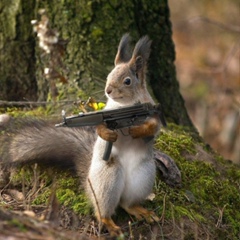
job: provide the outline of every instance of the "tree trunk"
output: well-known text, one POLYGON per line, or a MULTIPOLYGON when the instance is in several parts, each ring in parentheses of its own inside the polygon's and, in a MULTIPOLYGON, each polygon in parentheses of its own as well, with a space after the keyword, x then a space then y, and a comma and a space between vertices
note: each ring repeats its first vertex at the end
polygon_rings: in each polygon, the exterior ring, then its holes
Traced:
POLYGON ((11 100, 21 100, 25 99, 32 100, 36 100, 36 93, 37 87, 35 75, 35 55, 34 48, 35 42, 32 33, 32 28, 30 22, 34 13, 33 11, 35 4, 34 0, 23 1, 19 0, 1 0, 0 5, 0 77, 0 85, 1 83, 0 99, 11 100))

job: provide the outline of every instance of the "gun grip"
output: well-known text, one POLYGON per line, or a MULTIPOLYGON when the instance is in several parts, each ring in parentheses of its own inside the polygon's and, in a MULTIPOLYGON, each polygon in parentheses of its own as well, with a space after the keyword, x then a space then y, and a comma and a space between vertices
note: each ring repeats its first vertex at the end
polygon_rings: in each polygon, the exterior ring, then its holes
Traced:
POLYGON ((103 160, 108 161, 111 153, 113 143, 108 141, 106 143, 105 152, 104 150, 103 160))

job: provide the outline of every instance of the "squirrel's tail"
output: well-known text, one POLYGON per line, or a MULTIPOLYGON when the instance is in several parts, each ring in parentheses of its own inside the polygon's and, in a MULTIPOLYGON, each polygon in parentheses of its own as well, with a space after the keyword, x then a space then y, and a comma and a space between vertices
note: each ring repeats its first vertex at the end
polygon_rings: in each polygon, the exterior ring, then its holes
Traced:
POLYGON ((21 127, 10 127, 13 129, 12 133, 8 134, 9 137, 5 138, 3 148, 0 150, 4 152, 3 158, 3 162, 12 165, 24 165, 28 163, 37 163, 39 164, 55 166, 66 169, 67 168, 72 169, 74 168, 79 176, 85 177, 90 164, 93 146, 96 136, 94 128, 89 127, 79 128, 69 128, 61 127, 57 128, 52 124, 43 120, 25 120, 20 123, 21 127))

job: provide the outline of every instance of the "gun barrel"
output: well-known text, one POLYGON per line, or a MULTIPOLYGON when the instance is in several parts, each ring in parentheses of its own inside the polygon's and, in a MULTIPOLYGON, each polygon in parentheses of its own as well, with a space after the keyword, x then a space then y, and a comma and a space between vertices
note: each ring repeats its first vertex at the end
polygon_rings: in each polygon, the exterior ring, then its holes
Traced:
MULTIPOLYGON (((95 114, 81 114, 64 118, 64 122, 57 125, 61 126, 72 127, 91 126, 95 126, 102 123, 103 121, 103 115, 100 113, 96 112, 95 114)), ((56 124, 55 126, 57 126, 56 124)))

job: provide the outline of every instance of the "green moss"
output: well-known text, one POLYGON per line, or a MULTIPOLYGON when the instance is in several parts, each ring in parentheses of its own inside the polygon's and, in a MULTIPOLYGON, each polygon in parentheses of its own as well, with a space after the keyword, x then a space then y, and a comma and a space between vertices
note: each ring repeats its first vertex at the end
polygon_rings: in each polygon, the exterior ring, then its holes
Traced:
POLYGON ((49 201, 51 195, 53 191, 56 191, 56 196, 60 204, 61 204, 73 210, 76 214, 86 215, 91 213, 91 207, 83 191, 79 186, 80 185, 78 177, 74 177, 69 174, 69 172, 59 172, 54 169, 46 169, 38 167, 25 167, 16 172, 12 177, 11 182, 14 186, 18 186, 22 189, 22 184, 24 184, 26 190, 30 191, 35 187, 39 188, 37 194, 33 193, 31 201, 32 206, 42 205, 46 205, 49 201), (53 180, 52 176, 56 176, 53 180))
POLYGON ((41 193, 37 195, 37 197, 33 199, 31 203, 33 206, 42 205, 48 203, 51 195, 51 189, 49 188, 44 188, 41 192, 41 193))
POLYGON ((160 136, 156 141, 156 147, 159 149, 164 150, 165 153, 170 155, 171 156, 175 159, 176 158, 181 159, 183 153, 187 153, 192 154, 196 151, 194 147, 194 142, 193 138, 190 134, 188 128, 184 127, 180 127, 174 124, 169 124, 167 129, 163 129, 160 136))
POLYGON ((39 107, 37 107, 30 110, 26 108, 14 107, 9 107, 5 109, 1 109, 0 112, 9 114, 11 116, 16 118, 19 117, 41 117, 46 116, 52 113, 50 111, 49 113, 47 106, 46 108, 41 106, 39 107))
MULTIPOLYGON (((0 114, 2 113, 6 113, 15 118, 22 117, 22 118, 27 117, 37 117, 41 118, 54 116, 52 115, 55 114, 59 114, 59 118, 61 116, 60 112, 65 106, 63 107, 64 106, 60 103, 55 103, 51 102, 45 106, 34 107, 30 106, 22 107, 13 107, 1 108, 0 110, 0 114)), ((65 107, 68 109, 73 109, 77 107, 75 106, 74 106, 73 104, 65 107)))
POLYGON ((73 209, 75 213, 86 215, 90 213, 91 209, 91 208, 85 195, 83 191, 79 189, 79 179, 75 177, 75 178, 67 176, 64 176, 57 180, 57 187, 56 194, 58 199, 60 203, 73 209))
POLYGON ((181 170, 182 178, 182 185, 181 189, 174 189, 170 188, 164 183, 160 181, 156 181, 155 188, 156 199, 153 201, 161 205, 157 209, 159 216, 164 215, 164 219, 173 219, 180 222, 183 217, 188 219, 193 222, 204 224, 207 230, 220 239, 224 235, 225 239, 235 239, 240 230, 239 221, 240 223, 240 214, 238 210, 240 206, 240 193, 239 189, 240 183, 240 167, 221 160, 217 155, 214 159, 214 164, 206 162, 206 159, 201 159, 197 158, 198 149, 194 146, 200 144, 192 138, 190 133, 178 126, 170 125, 169 130, 163 130, 157 140, 156 146, 173 158, 181 170), (188 159, 188 155, 194 156, 195 160, 188 159))
POLYGON ((11 183, 16 186, 16 185, 20 185, 24 180, 25 185, 29 187, 31 185, 33 176, 32 171, 33 173, 32 168, 22 168, 18 170, 15 174, 11 176, 11 183))
POLYGON ((14 39, 16 36, 16 14, 19 10, 20 2, 20 0, 12 1, 7 1, 5 0, 1 9, 5 9, 4 10, 1 17, 2 23, 3 21, 4 23, 2 26, 4 27, 3 31, 5 35, 6 33, 6 39, 14 39), (5 6, 3 5, 6 4, 5 6))

